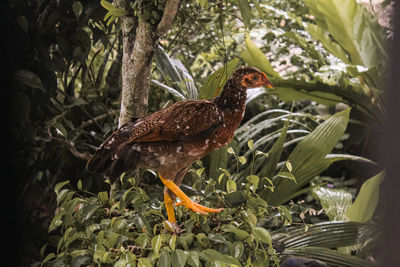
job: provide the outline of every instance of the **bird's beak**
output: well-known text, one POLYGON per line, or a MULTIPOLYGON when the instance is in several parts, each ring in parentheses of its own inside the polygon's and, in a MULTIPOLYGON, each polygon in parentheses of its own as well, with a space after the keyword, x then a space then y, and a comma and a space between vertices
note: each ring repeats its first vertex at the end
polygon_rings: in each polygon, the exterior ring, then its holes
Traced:
POLYGON ((272 83, 267 77, 264 73, 263 81, 263 85, 261 85, 267 88, 272 90, 275 89, 275 88, 272 83))

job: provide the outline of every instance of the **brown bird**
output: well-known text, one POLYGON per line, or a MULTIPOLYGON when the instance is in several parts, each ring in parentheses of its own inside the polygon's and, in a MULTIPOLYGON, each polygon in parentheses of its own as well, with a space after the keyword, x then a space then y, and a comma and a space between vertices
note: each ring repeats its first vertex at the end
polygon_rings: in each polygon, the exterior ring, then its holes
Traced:
POLYGON ((235 70, 225 85, 221 94, 214 99, 178 102, 164 109, 141 118, 134 119, 117 130, 101 145, 93 157, 88 161, 87 170, 104 173, 113 181, 125 171, 141 168, 157 170, 160 178, 164 185, 164 200, 169 222, 176 226, 176 221, 173 206, 174 200, 179 197, 181 202, 174 205, 184 205, 185 207, 201 214, 214 213, 219 212, 224 209, 217 209, 209 208, 194 202, 179 188, 186 173, 191 164, 212 151, 229 143, 234 136, 234 132, 242 120, 245 109, 246 89, 264 86, 268 88, 274 88, 264 73, 254 68, 243 67, 235 70))

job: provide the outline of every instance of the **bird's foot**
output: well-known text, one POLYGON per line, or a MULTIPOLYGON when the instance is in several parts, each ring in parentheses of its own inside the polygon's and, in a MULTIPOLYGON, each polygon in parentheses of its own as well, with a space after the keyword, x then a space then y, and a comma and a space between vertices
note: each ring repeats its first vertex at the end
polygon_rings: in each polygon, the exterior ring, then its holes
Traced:
POLYGON ((178 235, 186 231, 186 229, 181 229, 179 225, 175 222, 171 222, 167 220, 163 222, 164 227, 170 232, 178 235))
POLYGON ((207 207, 190 200, 191 199, 177 203, 175 203, 175 206, 179 206, 183 205, 184 206, 188 209, 190 209, 201 214, 206 215, 209 213, 218 213, 225 209, 221 208, 216 209, 207 207))

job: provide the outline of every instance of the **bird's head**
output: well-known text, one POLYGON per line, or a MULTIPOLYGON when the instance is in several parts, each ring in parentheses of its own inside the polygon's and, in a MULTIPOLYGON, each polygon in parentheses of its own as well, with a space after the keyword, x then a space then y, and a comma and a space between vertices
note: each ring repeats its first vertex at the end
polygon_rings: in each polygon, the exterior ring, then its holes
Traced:
POLYGON ((269 89, 274 89, 274 87, 270 81, 264 73, 257 69, 252 67, 241 67, 243 68, 239 68, 234 72, 233 76, 235 76, 235 80, 237 80, 240 84, 241 85, 247 89, 249 89, 259 87, 266 87, 269 89))

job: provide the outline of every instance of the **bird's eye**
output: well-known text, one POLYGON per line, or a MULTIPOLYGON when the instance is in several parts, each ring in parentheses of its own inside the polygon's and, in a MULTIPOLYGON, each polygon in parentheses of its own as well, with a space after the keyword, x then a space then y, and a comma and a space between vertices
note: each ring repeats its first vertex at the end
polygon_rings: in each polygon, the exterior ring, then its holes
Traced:
POLYGON ((250 79, 246 78, 245 77, 245 82, 248 83, 250 82, 250 79))
POLYGON ((251 78, 255 81, 259 80, 258 79, 258 76, 256 75, 255 75, 251 78))

